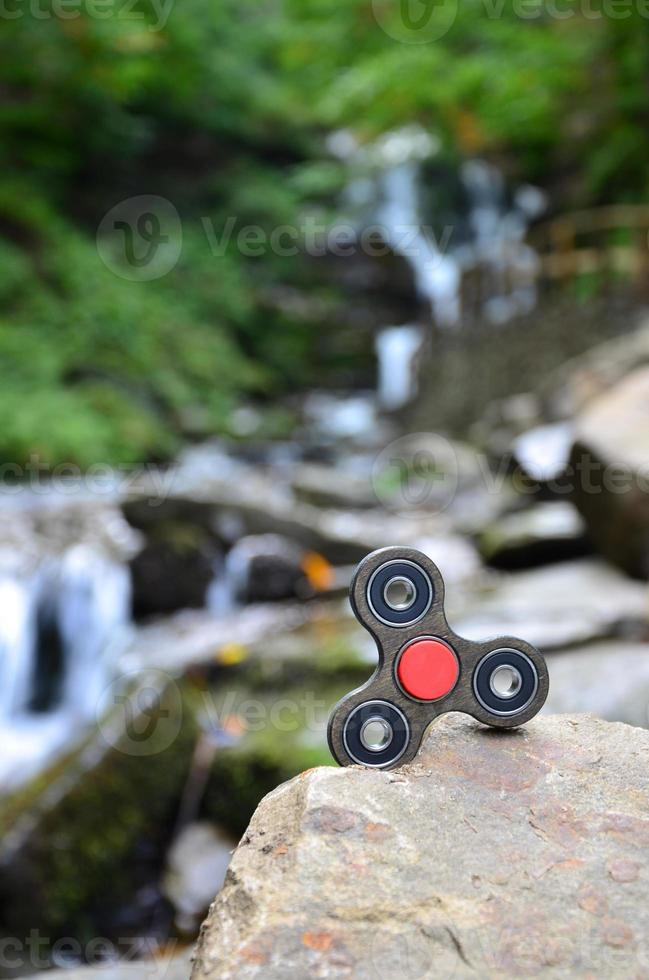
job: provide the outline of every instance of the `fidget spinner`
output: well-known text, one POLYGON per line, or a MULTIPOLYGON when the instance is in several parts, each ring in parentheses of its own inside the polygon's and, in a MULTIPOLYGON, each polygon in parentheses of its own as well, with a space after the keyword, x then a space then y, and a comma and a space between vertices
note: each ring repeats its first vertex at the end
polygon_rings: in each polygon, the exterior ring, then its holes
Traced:
POLYGON ((534 717, 547 699, 549 682, 545 659, 530 643, 508 636, 477 642, 458 636, 447 624, 444 608, 444 582, 436 565, 425 555, 411 548, 390 547, 373 552, 359 564, 350 587, 350 600, 355 616, 374 638, 378 646, 379 663, 372 677, 361 687, 344 696, 334 708, 329 721, 328 740, 332 754, 341 765, 357 764, 386 769, 409 761, 415 756, 427 727, 437 716, 450 711, 465 712, 484 724, 499 728, 514 728, 534 717))

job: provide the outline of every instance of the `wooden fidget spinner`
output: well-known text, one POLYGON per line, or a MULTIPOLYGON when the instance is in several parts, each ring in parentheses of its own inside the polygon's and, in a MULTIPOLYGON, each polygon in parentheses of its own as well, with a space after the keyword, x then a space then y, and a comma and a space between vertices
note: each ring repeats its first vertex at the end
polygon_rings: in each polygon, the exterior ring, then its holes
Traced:
POLYGON ((357 568, 350 589, 350 601, 356 618, 373 635, 378 647, 378 667, 367 682, 341 699, 332 711, 328 728, 328 740, 332 754, 341 765, 358 764, 386 769, 408 762, 415 756, 427 727, 437 716, 450 711, 465 712, 485 724, 499 728, 518 727, 536 715, 546 700, 549 686, 548 668, 542 655, 528 642, 508 636, 477 642, 458 636, 447 624, 444 608, 444 582, 436 565, 422 553, 410 548, 388 547, 369 554, 357 568))

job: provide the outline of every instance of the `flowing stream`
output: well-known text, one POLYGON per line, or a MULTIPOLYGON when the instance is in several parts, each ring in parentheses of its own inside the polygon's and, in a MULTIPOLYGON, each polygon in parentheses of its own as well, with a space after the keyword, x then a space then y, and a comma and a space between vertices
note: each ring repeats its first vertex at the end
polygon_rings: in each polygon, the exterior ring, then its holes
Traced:
MULTIPOLYGON (((72 740, 84 733, 93 720, 99 697, 111 675, 111 670, 129 634, 131 610, 130 575, 121 555, 93 532, 83 539, 89 528, 78 527, 78 536, 67 544, 35 529, 33 521, 16 513, 16 524, 21 525, 22 553, 10 548, 2 555, 0 581, 0 789, 14 786, 34 774, 72 740)), ((54 528, 60 514, 46 515, 44 522, 54 528)), ((65 537, 70 531, 64 525, 58 532, 65 537)))

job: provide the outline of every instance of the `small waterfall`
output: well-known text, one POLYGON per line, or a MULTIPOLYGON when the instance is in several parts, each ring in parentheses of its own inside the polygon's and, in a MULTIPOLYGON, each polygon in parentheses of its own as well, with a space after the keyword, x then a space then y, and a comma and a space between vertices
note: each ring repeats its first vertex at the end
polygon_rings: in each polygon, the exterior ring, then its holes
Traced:
POLYGON ((62 559, 58 577, 57 618, 65 658, 61 702, 63 707, 85 719, 93 719, 99 697, 107 683, 111 665, 115 659, 111 654, 119 648, 130 620, 131 598, 130 574, 127 567, 85 545, 78 545, 67 552, 62 559))
POLYGON ((524 241, 530 221, 540 215, 546 209, 546 198, 539 189, 526 185, 517 189, 514 195, 512 205, 508 207, 504 177, 495 167, 482 160, 476 159, 465 162, 461 169, 461 177, 469 203, 470 244, 465 250, 465 265, 470 266, 483 265, 489 272, 489 288, 482 311, 488 322, 501 325, 516 316, 530 312, 537 303, 536 281, 538 272, 538 260, 535 252, 524 241))
POLYGON ((432 235, 424 230, 421 218, 418 192, 420 168, 416 161, 409 160, 391 168, 383 176, 381 184, 385 199, 377 214, 377 219, 386 234, 389 244, 397 254, 402 255, 411 266, 419 295, 429 303, 436 323, 442 327, 454 327, 460 319, 460 268, 455 258, 440 251, 432 235))
MULTIPOLYGON (((124 561, 139 545, 139 539, 118 514, 100 510, 92 514, 67 511, 45 515, 16 513, 8 523, 20 528, 15 548, 0 554, 0 788, 11 787, 35 773, 93 721, 99 697, 108 682, 118 654, 128 638, 131 606, 130 574, 124 561), (77 524, 75 535, 70 535, 70 521, 77 524)), ((11 537, 11 529, 4 527, 5 536, 11 537)))
POLYGON ((6 573, 0 580, 0 719, 12 717, 28 706, 32 677, 36 630, 36 589, 33 581, 22 581, 6 573))
POLYGON ((388 410, 394 410, 408 403, 416 395, 417 375, 413 360, 421 348, 423 341, 423 334, 420 328, 409 325, 386 328, 379 333, 375 343, 378 361, 378 399, 381 406, 388 410))
POLYGON ((423 163, 438 152, 439 141, 420 127, 412 126, 386 133, 370 145, 361 146, 347 129, 331 134, 327 142, 330 152, 346 163, 351 174, 345 195, 345 205, 355 217, 357 232, 378 224, 389 247, 409 263, 418 295, 429 304, 436 325, 443 328, 457 327, 462 319, 463 276, 478 268, 485 272, 479 315, 496 325, 532 309, 536 301, 537 256, 524 240, 530 222, 546 209, 546 196, 537 188, 525 184, 509 194, 502 172, 483 159, 467 159, 449 181, 467 201, 464 209, 451 218, 451 237, 439 246, 431 229, 431 216, 423 213, 421 197, 423 163))

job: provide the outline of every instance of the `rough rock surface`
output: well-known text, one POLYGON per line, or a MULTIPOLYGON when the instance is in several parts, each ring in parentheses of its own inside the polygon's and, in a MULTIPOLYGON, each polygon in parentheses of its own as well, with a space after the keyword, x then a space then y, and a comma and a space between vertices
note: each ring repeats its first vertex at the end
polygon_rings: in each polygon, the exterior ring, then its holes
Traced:
POLYGON ((649 445, 649 365, 637 369, 617 385, 595 400, 577 421, 576 438, 571 455, 575 501, 586 522, 593 540, 605 556, 632 574, 645 578, 649 575, 649 468, 647 464, 647 452, 649 445))
POLYGON ((192 980, 306 977, 400 978, 603 977, 648 977, 649 965, 649 765, 649 732, 584 716, 556 716, 537 719, 519 732, 493 733, 464 718, 449 715, 432 728, 415 763, 391 773, 357 768, 311 770, 274 790, 260 805, 233 858, 225 884, 202 929, 192 980))

